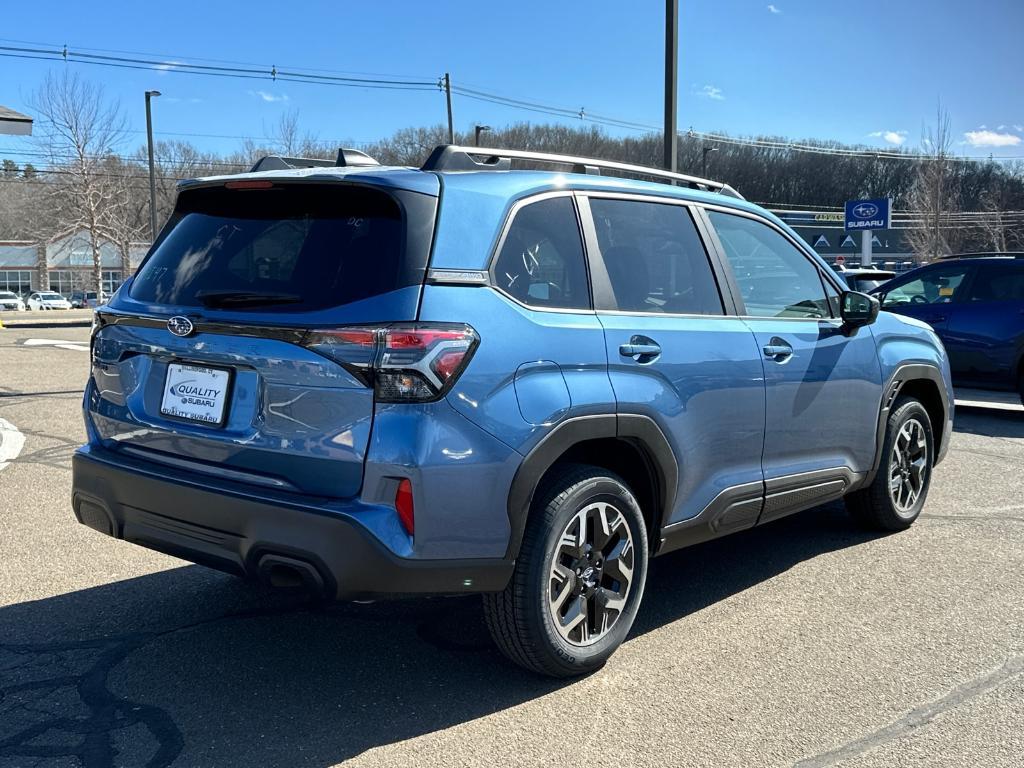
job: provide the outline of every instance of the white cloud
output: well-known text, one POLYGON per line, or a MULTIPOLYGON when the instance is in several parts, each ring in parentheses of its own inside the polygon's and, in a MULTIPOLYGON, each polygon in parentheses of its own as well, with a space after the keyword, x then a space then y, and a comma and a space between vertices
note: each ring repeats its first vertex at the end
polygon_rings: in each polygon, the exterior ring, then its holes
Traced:
POLYGON ((1004 124, 1000 124, 1002 125, 997 126, 996 130, 998 131, 1002 131, 1006 130, 1007 126, 1004 124))
POLYGON ((964 133, 966 143, 974 147, 999 147, 1016 146, 1022 143, 1021 137, 1010 133, 1000 133, 982 128, 974 131, 968 131, 964 133))
POLYGON ((251 89, 248 93, 253 96, 257 97, 268 103, 288 101, 289 99, 288 94, 280 94, 280 95, 261 90, 251 91, 251 89))
POLYGON ((768 11, 773 14, 781 14, 782 12, 778 7, 773 4, 769 4, 767 7, 768 11))
POLYGON ((697 93, 698 96, 715 100, 724 100, 725 98, 721 89, 715 86, 709 84, 702 87, 697 93))
POLYGON ((886 142, 898 146, 904 144, 907 138, 907 131, 895 131, 890 130, 886 131, 876 131, 869 134, 870 137, 879 138, 883 139, 886 142))
POLYGON ((165 76, 169 70, 177 69, 177 67, 183 62, 173 61, 162 63, 155 65, 158 76, 165 76))
POLYGON ((1024 132, 1024 125, 1019 124, 1015 124, 1012 126, 1015 131, 1020 132, 1024 132))

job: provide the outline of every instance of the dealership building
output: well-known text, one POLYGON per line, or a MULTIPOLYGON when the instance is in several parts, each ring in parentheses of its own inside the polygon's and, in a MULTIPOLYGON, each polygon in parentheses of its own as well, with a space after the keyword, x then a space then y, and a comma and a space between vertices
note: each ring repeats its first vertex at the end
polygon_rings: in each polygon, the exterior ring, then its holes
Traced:
MULTIPOLYGON (((26 241, 0 241, 0 289, 25 294, 35 290, 53 290, 67 297, 74 291, 95 290, 94 279, 92 241, 90 233, 84 230, 70 230, 44 242, 26 241)), ((148 250, 149 243, 131 243, 126 254, 111 240, 103 239, 98 242, 102 264, 102 290, 109 296, 136 269, 148 250)))
MULTIPOLYGON (((846 267, 855 267, 860 263, 861 232, 847 232, 844 228, 844 214, 840 212, 827 212, 772 210, 776 215, 790 226, 820 255, 831 264, 845 262, 846 267)), ((905 238, 906 229, 898 228, 872 231, 873 263, 880 268, 901 272, 917 266, 919 262, 905 238)))

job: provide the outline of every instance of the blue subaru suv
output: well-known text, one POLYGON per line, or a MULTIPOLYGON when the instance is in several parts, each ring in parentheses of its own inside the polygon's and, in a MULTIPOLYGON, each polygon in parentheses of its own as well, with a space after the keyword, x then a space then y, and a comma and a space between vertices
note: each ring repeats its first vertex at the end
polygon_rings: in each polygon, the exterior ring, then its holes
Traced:
POLYGON ((638 166, 540 153, 442 146, 419 169, 384 167, 344 149, 336 162, 266 157, 250 173, 185 182, 171 217, 138 271, 96 315, 84 408, 89 442, 74 456, 73 509, 79 521, 105 534, 222 570, 341 599, 399 595, 482 593, 486 620, 499 649, 523 667, 553 676, 575 676, 600 667, 626 637, 641 603, 650 558, 844 497, 856 521, 883 530, 906 529, 922 511, 934 467, 948 450, 953 412, 948 361, 941 343, 925 323, 882 311, 874 297, 845 290, 832 271, 782 222, 720 183, 638 166), (553 171, 511 170, 511 160, 556 165, 553 171), (649 176, 671 185, 609 175, 649 176))

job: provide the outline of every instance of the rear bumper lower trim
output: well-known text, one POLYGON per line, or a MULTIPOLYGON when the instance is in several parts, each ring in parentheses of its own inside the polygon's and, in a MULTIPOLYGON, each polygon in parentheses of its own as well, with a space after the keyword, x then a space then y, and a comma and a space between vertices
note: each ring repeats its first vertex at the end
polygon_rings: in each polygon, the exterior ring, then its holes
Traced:
POLYGON ((420 560, 395 556, 354 517, 336 513, 325 513, 190 483, 182 483, 115 463, 93 448, 80 449, 73 457, 73 508, 78 521, 105 534, 207 566, 246 577, 264 578, 273 565, 293 563, 313 578, 302 580, 328 597, 344 599, 423 594, 450 594, 500 591, 511 577, 514 561, 502 559, 420 560))

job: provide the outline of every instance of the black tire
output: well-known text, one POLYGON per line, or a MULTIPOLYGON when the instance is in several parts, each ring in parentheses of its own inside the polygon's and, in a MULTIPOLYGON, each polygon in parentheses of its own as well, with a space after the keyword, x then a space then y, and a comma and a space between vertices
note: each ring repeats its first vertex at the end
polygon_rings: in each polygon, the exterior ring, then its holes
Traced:
POLYGON ((1024 405, 1024 363, 1022 363, 1018 377, 1018 391, 1021 401, 1022 405, 1024 405))
MULTIPOLYGON (((623 480, 605 469, 583 465, 566 465, 538 490, 528 518, 513 577, 504 591, 483 596, 485 620, 496 645, 512 662, 540 674, 562 678, 586 674, 600 668, 625 639, 636 615, 644 590, 648 561, 647 530, 639 505, 623 480), (578 543, 571 531, 595 531, 596 544, 578 543), (609 523, 610 534, 595 530, 602 519, 609 523), (575 617, 575 627, 564 634, 575 617), (621 610, 611 608, 613 603, 622 605, 621 610), (597 625, 607 619, 606 629, 597 625)), ((590 536, 579 534, 580 541, 590 536)))
POLYGON ((935 445, 931 422, 926 409, 918 400, 909 397, 898 399, 888 418, 880 465, 871 485, 846 496, 847 511, 857 523, 868 529, 886 531, 898 531, 908 529, 919 516, 928 495, 935 453, 935 445), (917 429, 913 424, 919 425, 925 444, 923 448, 923 464, 920 468, 920 488, 912 502, 908 488, 912 489, 918 463, 906 461, 907 456, 901 457, 893 450, 898 439, 904 445, 903 435, 907 429, 914 435, 917 429), (894 478, 898 477, 899 488, 894 490, 894 478))

